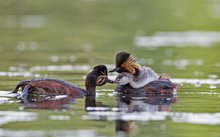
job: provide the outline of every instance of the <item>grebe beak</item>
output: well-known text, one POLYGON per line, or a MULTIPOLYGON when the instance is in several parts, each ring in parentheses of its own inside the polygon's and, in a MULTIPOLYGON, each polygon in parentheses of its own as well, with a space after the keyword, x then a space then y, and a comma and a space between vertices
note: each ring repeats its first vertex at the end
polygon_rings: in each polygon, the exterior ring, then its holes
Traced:
POLYGON ((109 79, 108 78, 106 82, 109 83, 115 84, 114 83, 116 82, 114 81, 109 79))
POLYGON ((115 72, 116 70, 116 68, 113 69, 107 72, 115 72))
POLYGON ((117 72, 115 71, 119 70, 119 68, 115 68, 109 71, 107 72, 117 72))

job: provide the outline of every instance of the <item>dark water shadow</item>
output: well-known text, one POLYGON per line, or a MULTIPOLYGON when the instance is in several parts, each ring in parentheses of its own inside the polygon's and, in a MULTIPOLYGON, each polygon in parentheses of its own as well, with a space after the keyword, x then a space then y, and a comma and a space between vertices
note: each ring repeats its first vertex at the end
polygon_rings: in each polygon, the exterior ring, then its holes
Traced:
MULTIPOLYGON (((97 106, 97 102, 93 103, 95 102, 94 98, 91 98, 85 102, 85 106, 89 107, 89 109, 86 109, 88 113, 85 119, 103 121, 107 120, 111 120, 115 121, 115 130, 116 136, 129 136, 135 129, 134 127, 133 129, 134 121, 143 121, 139 118, 143 115, 137 116, 143 112, 151 113, 152 112, 170 112, 171 110, 171 106, 172 104, 177 102, 176 93, 176 91, 169 91, 169 94, 163 94, 147 93, 139 90, 135 90, 129 87, 125 87, 124 89, 119 92, 116 93, 116 99, 115 110, 114 108, 102 107, 97 106), (90 104, 93 104, 91 107, 90 104), (93 105, 96 104, 96 107, 93 105), (131 116, 130 118, 128 117, 131 116)), ((144 122, 146 120, 144 119, 143 119, 144 122)))
POLYGON ((70 109, 69 106, 69 104, 71 104, 75 103, 76 97, 68 95, 64 95, 50 96, 48 94, 48 96, 32 94, 29 94, 27 100, 25 100, 25 101, 20 98, 17 98, 20 102, 23 107, 24 105, 24 108, 35 109, 42 109, 55 110, 70 109))
MULTIPOLYGON (((117 106, 119 109, 119 111, 124 113, 129 114, 138 115, 138 113, 145 112, 150 112, 148 113, 155 112, 170 112, 171 110, 171 105, 177 101, 176 95, 174 92, 176 91, 169 91, 174 93, 170 94, 148 94, 141 92, 136 91, 132 91, 129 93, 125 92, 127 93, 122 92, 117 94, 116 98, 117 102, 117 106)), ((117 136, 128 136, 129 134, 134 132, 135 128, 133 128, 133 121, 135 121, 135 119, 134 117, 129 120, 129 118, 125 120, 121 119, 120 118, 115 120, 115 131, 117 136)), ((137 118, 138 121, 140 121, 140 118, 137 118)))

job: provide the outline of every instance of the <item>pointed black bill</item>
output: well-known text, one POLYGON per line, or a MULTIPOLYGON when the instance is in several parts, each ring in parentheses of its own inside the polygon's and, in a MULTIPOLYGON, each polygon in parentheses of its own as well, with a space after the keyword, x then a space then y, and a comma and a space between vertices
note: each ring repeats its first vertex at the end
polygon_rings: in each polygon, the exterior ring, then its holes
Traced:
POLYGON ((117 68, 115 68, 113 69, 107 72, 116 72, 117 70, 117 68))

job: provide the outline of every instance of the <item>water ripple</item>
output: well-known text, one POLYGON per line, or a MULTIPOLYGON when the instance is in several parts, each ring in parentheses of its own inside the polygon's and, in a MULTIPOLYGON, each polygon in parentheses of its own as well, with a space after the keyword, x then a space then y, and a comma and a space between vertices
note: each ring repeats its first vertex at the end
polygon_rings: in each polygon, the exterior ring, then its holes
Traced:
POLYGON ((65 130, 51 131, 47 132, 49 131, 34 131, 18 130, 12 130, 4 129, 0 129, 0 137, 14 137, 16 134, 16 137, 62 137, 60 136, 65 137, 98 137, 95 131, 93 130, 65 130))
POLYGON ((5 72, 1 71, 0 74, 0 76, 16 77, 22 76, 25 77, 40 77, 40 74, 34 74, 30 72, 5 72))
MULTIPOLYGON (((171 81, 177 84, 192 84, 196 86, 196 85, 201 86, 202 84, 206 84, 210 85, 210 88, 215 88, 214 84, 215 85, 216 85, 220 84, 220 79, 216 79, 217 77, 213 78, 205 79, 195 79, 179 78, 171 78, 171 81)), ((108 76, 110 80, 111 79, 115 79, 117 76, 116 72, 115 74, 112 74, 108 76)))
POLYGON ((176 112, 137 112, 127 113, 123 112, 105 111, 91 111, 93 112, 88 112, 88 114, 81 117, 85 120, 115 120, 134 121, 163 121, 167 119, 172 119, 173 122, 180 123, 202 124, 209 125, 220 125, 220 113, 196 113, 176 112))
POLYGON ((162 47, 167 46, 184 47, 193 45, 194 46, 208 47, 213 44, 215 43, 219 43, 220 41, 219 36, 220 38, 220 32, 208 31, 187 31, 185 32, 158 32, 153 36, 135 36, 134 40, 134 44, 138 47, 162 47))
POLYGON ((188 84, 192 84, 197 85, 198 83, 201 84, 215 85, 220 84, 220 79, 187 79, 179 78, 175 78, 170 80, 173 81, 175 83, 180 84, 184 84, 184 83, 188 84))
POLYGON ((24 121, 32 121, 37 119, 37 114, 33 112, 25 112, 9 111, 0 111, 0 115, 1 119, 0 121, 0 125, 6 124, 11 122, 24 121))

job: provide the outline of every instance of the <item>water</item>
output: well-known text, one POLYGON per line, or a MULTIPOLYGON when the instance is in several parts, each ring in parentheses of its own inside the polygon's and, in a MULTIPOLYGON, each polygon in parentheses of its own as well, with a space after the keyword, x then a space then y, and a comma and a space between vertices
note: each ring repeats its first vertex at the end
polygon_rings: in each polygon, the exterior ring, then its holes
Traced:
POLYGON ((134 44, 138 47, 154 47, 173 46, 183 47, 186 46, 197 46, 208 47, 216 43, 218 43, 220 42, 219 38, 220 36, 220 32, 209 32, 191 31, 187 31, 185 32, 158 32, 153 36, 136 36, 134 39, 134 44))
MULTIPOLYGON (((220 113, 217 112, 220 110, 218 99, 219 101, 220 95, 218 89, 220 82, 217 75, 212 74, 206 79, 172 78, 171 80, 177 84, 177 91, 172 95, 165 96, 161 95, 155 97, 151 96, 143 97, 124 97, 119 103, 115 102, 118 95, 114 90, 114 85, 110 85, 110 88, 102 87, 98 88, 96 99, 97 107, 90 107, 84 108, 84 99, 75 99, 66 95, 62 95, 54 96, 45 100, 39 97, 38 98, 34 97, 33 103, 24 104, 18 100, 14 99, 20 94, 11 94, 11 91, 0 91, 0 100, 1 106, 10 106, 10 104, 18 104, 13 111, 1 111, 1 125, 11 125, 12 129, 1 129, 1 136, 11 136, 15 133, 22 134, 22 136, 26 136, 30 133, 35 133, 40 136, 57 136, 57 134, 62 134, 67 136, 73 134, 77 136, 82 136, 88 132, 84 128, 84 126, 92 131, 92 136, 98 136, 97 132, 101 131, 101 127, 95 130, 91 130, 93 126, 85 126, 88 121, 89 122, 95 122, 100 121, 113 123, 115 122, 116 131, 112 130, 110 134, 116 134, 119 136, 129 134, 142 135, 142 130, 138 134, 133 127, 134 125, 141 129, 145 127, 141 123, 146 123, 149 127, 152 122, 163 123, 169 121, 176 125, 176 123, 181 124, 185 124, 209 126, 214 126, 218 127, 220 124, 220 113), (77 131, 73 130, 69 130, 69 128, 65 126, 57 131, 53 129, 50 133, 39 129, 41 127, 36 127, 37 131, 25 131, 22 127, 23 131, 14 130, 13 123, 18 121, 26 123, 31 120, 33 124, 43 120, 48 121, 47 125, 52 127, 54 122, 56 123, 60 121, 65 123, 67 122, 78 129, 82 130, 79 135, 77 131), (83 127, 79 126, 76 124, 71 124, 74 120, 79 120, 85 123, 83 127), (197 103, 201 100, 208 100, 206 99, 213 101, 197 103), (39 111, 27 112, 31 109, 36 109, 39 111), (46 110, 54 110, 45 114, 46 110), (123 127, 126 123, 128 126, 123 127), (190 100, 195 98, 195 101, 190 100), (127 103, 128 100, 131 103, 127 103), (184 102, 189 102, 190 104, 186 103, 184 102)), ((11 69, 14 72, 18 71, 22 74, 24 71, 28 71, 34 74, 36 73, 53 71, 60 72, 73 72, 77 72, 81 67, 83 71, 90 71, 86 69, 93 67, 81 65, 64 67, 62 66, 57 66, 52 69, 46 69, 52 66, 35 66, 19 70, 19 67, 14 66, 7 69, 9 73, 11 69)), ((1 75, 1 77, 9 77, 6 79, 12 79, 18 77, 22 77, 26 79, 35 76, 33 75, 1 75)), ((168 125, 161 125, 161 131, 166 130, 168 125)), ((115 73, 109 76, 110 79, 113 79, 118 75, 115 73)), ((81 73, 81 82, 83 82, 85 75, 81 73)), ((115 65, 108 65, 110 68, 115 65)))
MULTIPOLYGON (((108 1, 90 0, 72 1, 68 0, 60 1, 42 0, 34 1, 0 0, 0 109, 0 137, 9 137, 17 136, 24 137, 36 136, 41 137, 71 137, 123 137, 127 136, 136 137, 220 137, 220 64, 219 55, 220 51, 219 0, 188 0, 182 1, 170 0, 169 2, 162 0, 142 0, 136 1, 128 0, 108 1), (60 95, 51 97, 33 96, 32 101, 25 104, 20 100, 15 99, 21 94, 11 94, 16 85, 19 81, 35 78, 54 78, 61 79, 85 89, 84 82, 85 76, 95 65, 104 64, 110 69, 114 68, 114 54, 119 51, 127 51, 132 53, 141 65, 151 67, 160 75, 169 76, 177 85, 177 90, 171 95, 149 96, 119 96, 114 90, 116 85, 108 84, 97 88, 96 100, 92 99, 98 105, 85 107, 85 98, 73 98, 66 95, 60 95)), ((110 73, 109 78, 114 79, 118 74, 110 73)))
POLYGON ((19 131, 9 130, 5 130, 1 129, 0 132, 0 136, 9 137, 13 137, 15 135, 18 137, 43 137, 47 136, 60 137, 58 136, 68 137, 72 136, 77 137, 96 137, 97 135, 95 131, 91 130, 70 130, 54 131, 50 132, 40 131, 28 131, 22 130, 24 131, 20 130, 19 131))

